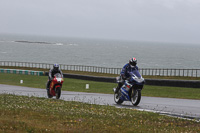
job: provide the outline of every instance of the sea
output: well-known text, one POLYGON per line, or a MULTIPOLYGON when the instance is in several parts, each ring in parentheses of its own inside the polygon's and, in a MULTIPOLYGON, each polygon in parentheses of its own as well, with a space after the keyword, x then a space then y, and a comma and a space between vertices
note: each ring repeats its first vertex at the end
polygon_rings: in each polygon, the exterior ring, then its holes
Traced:
POLYGON ((138 68, 163 68, 186 69, 200 69, 200 44, 172 43, 135 41, 115 40, 94 39, 82 38, 58 37, 47 36, 19 35, 0 34, 0 61, 32 62, 39 63, 45 63, 54 64, 54 63, 70 65, 77 65, 94 66, 114 68, 121 68, 128 62, 131 57, 136 57, 138 62, 138 68))

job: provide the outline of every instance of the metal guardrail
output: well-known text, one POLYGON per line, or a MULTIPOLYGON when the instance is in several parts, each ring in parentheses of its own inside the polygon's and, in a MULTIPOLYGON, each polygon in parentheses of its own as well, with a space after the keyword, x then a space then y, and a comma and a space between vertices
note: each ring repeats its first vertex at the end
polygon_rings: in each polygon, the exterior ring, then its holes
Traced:
MULTIPOLYGON (((139 70, 142 75, 157 76, 175 76, 192 77, 200 77, 200 69, 170 69, 152 68, 139 68, 139 70)), ((62 70, 80 71, 89 72, 103 73, 112 74, 120 74, 121 70, 121 68, 113 68, 101 67, 93 66, 75 65, 70 65, 60 64, 61 71, 62 70)), ((6 61, 0 61, 0 66, 8 66, 21 67, 34 68, 38 68, 49 69, 53 67, 53 64, 42 63, 24 62, 6 61)))

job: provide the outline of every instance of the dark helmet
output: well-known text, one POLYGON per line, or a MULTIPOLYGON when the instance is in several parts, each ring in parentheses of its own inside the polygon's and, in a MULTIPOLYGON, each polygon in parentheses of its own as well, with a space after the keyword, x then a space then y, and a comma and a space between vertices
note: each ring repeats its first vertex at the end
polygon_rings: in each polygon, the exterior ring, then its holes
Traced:
POLYGON ((53 67, 54 70, 58 71, 59 67, 59 64, 54 64, 53 67))
POLYGON ((137 59, 134 57, 129 60, 129 64, 133 67, 135 67, 137 63, 137 59))

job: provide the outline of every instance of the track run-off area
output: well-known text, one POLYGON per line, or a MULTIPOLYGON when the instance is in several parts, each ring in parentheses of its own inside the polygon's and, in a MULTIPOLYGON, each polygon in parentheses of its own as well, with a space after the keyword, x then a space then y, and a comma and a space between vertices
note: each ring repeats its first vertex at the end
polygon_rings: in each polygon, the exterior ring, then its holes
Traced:
MULTIPOLYGON (((92 104, 115 106, 119 108, 127 108, 134 109, 142 111, 148 111, 176 117, 179 117, 189 119, 194 119, 198 121, 200 121, 200 100, 182 99, 170 98, 150 97, 142 96, 140 103, 138 106, 134 106, 129 102, 124 102, 120 105, 117 105, 114 101, 114 95, 110 94, 91 93, 79 92, 66 91, 62 91, 60 99, 67 101, 75 101, 92 104)), ((42 97, 46 97, 47 99, 47 94, 46 89, 42 89, 27 87, 18 86, 6 85, 0 84, 0 93, 3 94, 11 94, 29 96, 42 97)))

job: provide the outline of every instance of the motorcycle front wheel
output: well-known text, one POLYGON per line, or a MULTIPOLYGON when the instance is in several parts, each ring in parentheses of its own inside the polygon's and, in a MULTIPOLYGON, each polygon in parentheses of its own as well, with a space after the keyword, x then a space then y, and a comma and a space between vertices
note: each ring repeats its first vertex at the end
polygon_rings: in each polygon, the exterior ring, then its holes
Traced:
POLYGON ((136 89, 137 90, 133 89, 131 95, 131 103, 135 106, 136 106, 140 103, 141 97, 141 91, 136 89))
MULTIPOLYGON (((114 101, 118 104, 124 103, 123 102, 123 100, 121 100, 119 94, 118 93, 114 93, 114 101)), ((119 93, 120 93, 120 92, 119 91, 119 93)))
POLYGON ((56 90, 56 99, 59 99, 61 95, 61 87, 58 87, 56 90))

